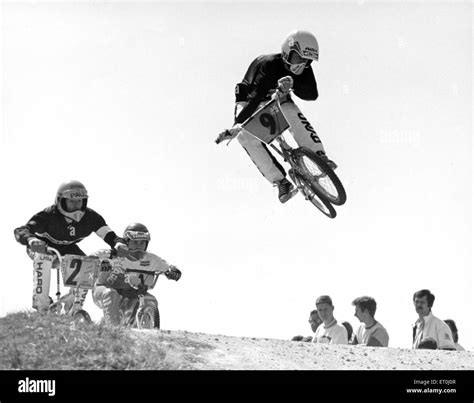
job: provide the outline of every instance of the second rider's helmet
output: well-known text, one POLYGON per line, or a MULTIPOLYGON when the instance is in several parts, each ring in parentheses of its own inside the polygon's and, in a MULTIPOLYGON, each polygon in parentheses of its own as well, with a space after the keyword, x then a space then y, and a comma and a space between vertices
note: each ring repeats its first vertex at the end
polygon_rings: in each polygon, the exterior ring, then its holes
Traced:
POLYGON ((85 213, 87 207, 88 195, 87 190, 84 185, 80 182, 76 180, 72 180, 64 182, 60 185, 57 191, 55 200, 55 204, 60 213, 65 216, 77 222, 81 220, 85 213), (68 211, 66 204, 66 199, 71 199, 76 200, 78 199, 83 200, 81 206, 78 210, 72 211, 68 211))
POLYGON ((133 223, 128 225, 125 229, 123 234, 123 238, 128 246, 129 240, 143 240, 147 241, 145 249, 146 250, 149 242, 151 238, 148 230, 146 226, 140 223, 133 223))

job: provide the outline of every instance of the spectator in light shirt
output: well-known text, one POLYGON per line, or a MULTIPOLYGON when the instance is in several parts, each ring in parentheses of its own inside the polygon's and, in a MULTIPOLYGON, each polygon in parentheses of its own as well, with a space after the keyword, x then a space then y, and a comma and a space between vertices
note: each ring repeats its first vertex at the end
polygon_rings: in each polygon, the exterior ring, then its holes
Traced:
POLYGON ((355 306, 355 315, 361 323, 356 332, 353 339, 352 344, 358 344, 375 347, 388 347, 389 335, 385 328, 374 318, 377 306, 374 298, 366 296, 361 297, 357 298, 351 304, 355 306))
POLYGON ((413 302, 418 318, 413 327, 413 343, 412 347, 415 349, 419 348, 424 345, 424 340, 429 339, 434 340, 438 349, 451 350, 455 350, 455 347, 451 331, 448 325, 442 320, 436 317, 432 313, 432 307, 434 303, 435 297, 429 290, 424 289, 414 293, 413 302))
POLYGON ((317 298, 316 303, 317 312, 323 323, 318 326, 314 335, 312 342, 314 343, 337 344, 348 344, 348 334, 346 328, 342 325, 338 323, 333 314, 334 308, 331 298, 325 294, 317 298))

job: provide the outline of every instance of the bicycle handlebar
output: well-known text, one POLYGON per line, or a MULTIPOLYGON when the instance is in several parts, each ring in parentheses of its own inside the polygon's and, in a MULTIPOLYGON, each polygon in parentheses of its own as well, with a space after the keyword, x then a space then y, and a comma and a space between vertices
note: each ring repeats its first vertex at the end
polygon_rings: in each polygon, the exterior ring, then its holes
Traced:
POLYGON ((133 269, 125 269, 126 272, 144 274, 165 274, 166 272, 167 271, 159 270, 149 271, 145 270, 133 269))
MULTIPOLYGON (((259 108, 249 117, 240 125, 243 126, 249 121, 258 113, 259 113, 261 109, 265 108, 270 102, 275 101, 281 110, 280 96, 291 96, 291 92, 293 92, 293 89, 291 89, 285 94, 277 87, 274 92, 271 96, 271 99, 259 108)), ((219 144, 225 140, 229 140, 229 144, 232 139, 236 137, 240 134, 240 130, 234 129, 226 129, 221 132, 215 140, 215 144, 219 144)))
POLYGON ((55 255, 58 258, 60 265, 62 261, 62 257, 60 253, 57 249, 53 248, 54 247, 47 246, 46 248, 46 252, 49 252, 55 255))
POLYGON ((140 290, 140 285, 145 287, 146 290, 151 289, 149 288, 153 289, 157 281, 160 274, 164 274, 165 272, 161 270, 148 271, 136 269, 126 269, 126 272, 133 273, 146 274, 148 275, 153 274, 154 276, 153 284, 150 286, 145 285, 144 282, 144 278, 145 277, 141 276, 140 277, 141 284, 135 286, 135 285, 131 283, 127 283, 136 290, 140 290))

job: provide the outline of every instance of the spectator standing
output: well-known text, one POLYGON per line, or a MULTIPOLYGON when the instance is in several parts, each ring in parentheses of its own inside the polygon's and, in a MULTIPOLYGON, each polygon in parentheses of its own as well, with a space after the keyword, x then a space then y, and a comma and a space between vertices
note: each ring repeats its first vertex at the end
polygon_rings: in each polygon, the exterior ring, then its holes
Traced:
POLYGON ((300 335, 292 337, 292 341, 298 341, 311 342, 314 336, 314 333, 319 325, 323 322, 322 321, 317 312, 317 310, 310 311, 310 315, 308 321, 310 325, 313 335, 304 337, 300 335))
POLYGON ((334 308, 331 298, 325 294, 317 298, 316 303, 317 312, 323 323, 318 326, 314 335, 312 342, 315 343, 338 344, 348 344, 348 334, 346 329, 342 324, 338 324, 333 314, 334 308))
POLYGON ((375 320, 376 302, 374 298, 367 296, 363 296, 355 299, 352 303, 355 307, 355 315, 361 323, 356 332, 352 344, 358 344, 375 347, 388 347, 389 336, 387 331, 379 322, 375 320))
POLYGON ((448 325, 442 320, 436 317, 432 313, 432 307, 434 303, 435 297, 429 290, 425 289, 413 293, 413 303, 416 311, 419 317, 413 326, 413 343, 412 347, 416 349, 423 345, 423 341, 427 339, 431 339, 435 341, 438 349, 455 350, 455 347, 451 331, 448 325))
POLYGON ((456 350, 461 351, 465 351, 465 350, 458 342, 459 338, 458 334, 458 330, 455 321, 451 319, 446 319, 445 322, 450 328, 452 333, 454 343, 456 350))

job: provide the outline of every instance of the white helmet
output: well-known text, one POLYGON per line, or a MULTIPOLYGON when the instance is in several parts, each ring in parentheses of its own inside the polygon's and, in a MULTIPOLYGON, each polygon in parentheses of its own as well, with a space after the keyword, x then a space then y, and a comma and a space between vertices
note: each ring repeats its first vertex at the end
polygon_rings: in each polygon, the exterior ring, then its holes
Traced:
POLYGON ((319 46, 316 38, 313 34, 308 31, 302 30, 295 30, 289 34, 283 43, 281 49, 283 60, 286 62, 288 62, 291 51, 297 52, 302 58, 310 60, 318 61, 319 55, 319 46))
POLYGON ((85 213, 87 205, 88 195, 87 190, 84 185, 80 182, 76 180, 71 180, 61 184, 58 189, 56 194, 55 203, 57 207, 61 214, 77 222, 81 220, 85 213), (66 209, 65 199, 82 199, 82 205, 79 210, 71 212, 66 209))

